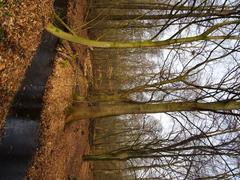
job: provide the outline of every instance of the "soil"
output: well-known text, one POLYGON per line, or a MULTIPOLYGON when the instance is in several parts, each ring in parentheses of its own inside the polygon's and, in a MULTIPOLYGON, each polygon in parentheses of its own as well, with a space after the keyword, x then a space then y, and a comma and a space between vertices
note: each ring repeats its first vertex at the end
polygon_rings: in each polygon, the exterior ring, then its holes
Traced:
POLYGON ((43 0, 40 2, 37 0, 0 0, 0 131, 2 128, 11 102, 24 76, 25 71, 30 64, 33 56, 39 44, 42 33, 45 25, 50 21, 52 12, 53 2, 52 0, 43 0))
MULTIPOLYGON (((92 180, 91 167, 91 163, 82 161, 82 156, 90 151, 88 136, 89 136, 89 119, 83 119, 66 126, 64 122, 66 117, 64 111, 67 106, 72 103, 73 95, 75 91, 76 83, 80 85, 78 91, 80 96, 87 96, 89 76, 90 72, 85 72, 85 70, 92 71, 85 67, 87 61, 89 65, 89 57, 87 52, 87 48, 79 45, 70 44, 63 42, 64 46, 59 44, 59 51, 56 56, 54 66, 53 73, 48 81, 44 97, 44 102, 40 125, 40 134, 39 147, 28 170, 28 179, 68 179, 92 180), (70 63, 65 59, 72 53, 76 55, 83 70, 77 72, 74 64, 70 63)), ((0 0, 0 6, 1 10, 0 15, 0 102, 0 128, 2 127, 11 102, 18 88, 26 70, 39 44, 41 35, 46 24, 50 21, 53 10, 53 1, 49 0, 42 0, 41 2, 36 0, 0 0)), ((80 35, 86 36, 86 32, 78 28, 84 23, 84 14, 87 3, 83 0, 70 0, 67 17, 70 24, 74 31, 80 35)), ((87 106, 87 102, 80 105, 83 108, 87 106)))
MULTIPOLYGON (((81 120, 68 126, 64 126, 65 117, 64 110, 72 100, 72 96, 74 80, 74 71, 70 64, 63 64, 61 55, 57 55, 54 72, 48 83, 45 98, 45 103, 42 115, 40 147, 29 170, 28 175, 30 179, 47 179, 65 179, 68 177, 72 179, 74 178, 86 180, 91 179, 91 174, 90 170, 91 164, 82 161, 82 155, 89 152, 88 132, 89 120, 81 120)), ((81 92, 86 93, 86 80, 82 76, 81 83, 81 92)), ((83 104, 82 107, 87 106, 83 104)))

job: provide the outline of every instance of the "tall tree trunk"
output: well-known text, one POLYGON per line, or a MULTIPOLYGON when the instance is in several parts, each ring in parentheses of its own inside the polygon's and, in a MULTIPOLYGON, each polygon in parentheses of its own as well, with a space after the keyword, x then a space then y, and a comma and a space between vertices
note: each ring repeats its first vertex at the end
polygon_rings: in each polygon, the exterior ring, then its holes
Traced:
POLYGON ((236 12, 238 8, 230 7, 229 5, 228 9, 223 9, 223 7, 221 5, 217 6, 209 6, 205 5, 201 6, 195 6, 177 5, 166 3, 126 3, 113 2, 109 3, 94 3, 91 7, 95 8, 112 9, 124 9, 124 10, 128 9, 141 10, 170 10, 175 9, 173 10, 190 11, 196 11, 203 12, 203 11, 219 13, 225 13, 236 12))
POLYGON ((110 116, 114 116, 126 114, 133 114, 156 113, 168 112, 187 111, 210 111, 225 110, 229 110, 240 109, 240 102, 232 100, 233 101, 224 101, 204 103, 192 102, 178 102, 162 103, 152 104, 148 103, 144 104, 140 103, 127 103, 108 105, 91 106, 83 108, 73 106, 68 108, 67 112, 68 114, 68 118, 66 119, 66 123, 67 123, 81 119, 88 118, 97 118, 110 116))
POLYGON ((176 157, 185 157, 204 156, 217 156, 221 155, 238 157, 238 154, 217 152, 210 153, 206 152, 194 153, 186 153, 178 154, 180 153, 172 154, 153 154, 149 153, 149 154, 134 152, 127 152, 125 153, 113 154, 109 154, 91 155, 87 155, 83 156, 83 160, 90 161, 125 161, 130 159, 145 158, 151 158, 176 157))
POLYGON ((208 16, 223 18, 239 18, 238 12, 236 11, 233 12, 229 11, 225 12, 224 10, 224 12, 212 13, 190 13, 174 14, 176 15, 171 14, 153 15, 143 15, 139 14, 137 15, 113 15, 107 16, 106 15, 105 20, 112 20, 116 21, 127 20, 154 20, 171 19, 187 18, 194 17, 198 17, 196 18, 205 17, 210 17, 208 16))
POLYGON ((179 38, 175 39, 170 39, 159 41, 153 41, 149 40, 147 41, 125 42, 114 42, 104 41, 92 40, 79 36, 77 36, 73 34, 67 33, 56 27, 52 24, 51 23, 47 25, 46 30, 56 36, 62 39, 67 40, 71 42, 78 43, 82 45, 84 45, 92 47, 113 48, 131 48, 152 47, 156 47, 163 48, 176 44, 185 44, 198 41, 220 40, 224 39, 228 39, 239 40, 240 38, 239 36, 233 36, 229 35, 223 36, 209 36, 209 33, 210 34, 216 30, 224 26, 235 24, 239 24, 240 20, 234 20, 230 21, 225 21, 221 23, 216 24, 211 27, 210 27, 203 33, 202 34, 190 37, 179 38))

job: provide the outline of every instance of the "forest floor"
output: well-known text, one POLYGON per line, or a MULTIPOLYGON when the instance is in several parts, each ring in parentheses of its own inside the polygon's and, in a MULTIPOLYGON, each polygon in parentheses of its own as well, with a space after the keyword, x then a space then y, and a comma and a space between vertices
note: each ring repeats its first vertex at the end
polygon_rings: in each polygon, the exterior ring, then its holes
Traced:
MULTIPOLYGON (((53 72, 47 83, 47 87, 45 91, 43 109, 40 124, 40 142, 39 147, 28 170, 28 178, 33 179, 67 179, 65 178, 75 179, 92 180, 91 169, 91 164, 87 162, 82 162, 82 155, 86 154, 90 151, 88 136, 89 120, 81 120, 68 126, 64 126, 64 122, 65 118, 64 109, 72 102, 73 90, 76 74, 74 67, 67 62, 62 53, 69 53, 64 49, 57 53, 54 63, 54 67, 53 72)), ((33 56, 40 42, 41 35, 46 24, 51 21, 53 12, 53 0, 42 0, 41 2, 36 0, 26 0, 22 1, 10 0, 0 0, 0 93, 0 130, 3 127, 5 118, 12 100, 24 76, 25 71, 30 64, 33 56)), ((86 4, 85 0, 70 0, 67 17, 72 28, 76 28, 83 23, 86 4)), ((86 47, 74 45, 75 52, 80 60, 82 65, 88 59, 86 51, 86 47)), ((86 96, 88 87, 86 78, 82 72, 78 72, 82 75, 77 79, 80 84, 80 96, 86 96)), ((86 31, 76 31, 78 34, 86 36, 86 31)), ((83 103, 82 107, 86 106, 83 103)))
MULTIPOLYGON (((58 54, 54 66, 54 71, 48 82, 46 93, 44 99, 44 108, 42 113, 41 128, 40 147, 27 174, 30 179, 38 179, 38 177, 45 179, 66 179, 67 177, 71 179, 90 180, 91 178, 91 164, 87 162, 82 162, 82 155, 86 154, 90 151, 88 136, 89 120, 84 119, 66 126, 65 126, 65 117, 64 110, 72 100, 72 86, 74 78, 74 73, 70 64, 64 64, 61 55, 58 54)), ((81 93, 86 93, 86 82, 83 77, 81 80, 81 93)), ((85 104, 81 106, 84 108, 85 104)))
POLYGON ((40 42, 41 34, 43 32, 45 24, 46 24, 50 21, 52 12, 53 2, 52 0, 44 0, 40 3, 36 0, 26 0, 22 1, 10 0, 0 0, 0 131, 5 123, 5 119, 9 109, 10 104, 16 92, 19 87, 21 82, 24 77, 25 72, 31 61, 37 49, 40 42))

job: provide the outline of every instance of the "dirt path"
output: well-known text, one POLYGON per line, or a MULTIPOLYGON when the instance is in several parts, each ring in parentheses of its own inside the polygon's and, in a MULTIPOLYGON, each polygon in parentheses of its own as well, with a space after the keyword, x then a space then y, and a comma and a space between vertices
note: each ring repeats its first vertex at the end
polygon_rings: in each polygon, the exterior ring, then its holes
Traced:
MULTIPOLYGON (((74 178, 86 180, 92 180, 91 169, 91 164, 82 161, 82 155, 89 152, 88 132, 89 124, 89 120, 81 120, 64 128, 64 121, 65 117, 64 110, 72 101, 72 94, 76 78, 74 68, 68 63, 59 52, 55 60, 53 73, 48 82, 44 97, 44 104, 41 117, 40 130, 40 142, 38 150, 32 161, 28 171, 28 178, 33 179, 59 179, 74 178)), ((40 41, 40 37, 45 25, 49 22, 53 9, 53 1, 47 0, 40 1, 30 0, 19 1, 11 0, 5 0, 3 4, 0 3, 1 12, 0 13, 0 20, 1 24, 0 31, 0 119, 0 130, 2 127, 11 102, 29 64, 33 56, 40 41)), ((69 5, 68 13, 67 17, 71 27, 79 34, 85 35, 87 33, 78 28, 84 23, 84 12, 86 5, 85 0, 70 0, 69 5)), ((73 50, 76 55, 77 53, 80 64, 82 66, 87 58, 86 47, 78 45, 73 45, 73 50)), ((84 72, 78 72, 82 75, 77 79, 80 84, 80 95, 86 96, 87 92, 87 80, 84 72)), ((63 50, 67 55, 69 49, 63 50)), ((86 106, 83 103, 82 107, 86 106)))
POLYGON ((40 40, 44 27, 50 20, 53 4, 53 0, 43 0, 40 2, 37 0, 27 0, 21 1, 9 0, 5 0, 0 2, 0 131, 4 124, 7 113, 11 102, 18 88, 26 70, 39 44, 40 40))
MULTIPOLYGON (((78 72, 78 78, 76 78, 76 71, 68 61, 66 61, 66 56, 68 56, 70 51, 76 55, 77 55, 80 64, 82 65, 87 58, 86 47, 78 45, 70 45, 65 42, 65 48, 61 46, 61 52, 59 52, 55 60, 54 68, 54 72, 50 79, 49 79, 44 99, 45 102, 42 114, 40 147, 28 172, 28 177, 31 179, 39 179, 40 176, 43 179, 64 179, 68 178, 72 179, 76 178, 80 180, 92 180, 91 169, 91 164, 87 162, 82 162, 82 155, 88 153, 90 149, 88 138, 89 120, 82 120, 65 127, 64 124, 65 117, 64 110, 72 101, 73 93, 76 82, 80 83, 80 96, 86 96, 88 86, 86 77, 83 72, 78 72)), ((69 5, 68 16, 70 25, 74 30, 74 27, 78 27, 83 24, 84 18, 84 10, 86 2, 82 0, 71 0, 69 5)), ((76 29, 76 32, 82 35, 86 35, 86 33, 76 29)), ((83 104, 82 108, 88 104, 83 104)))
POLYGON ((81 156, 89 151, 88 138, 88 128, 89 120, 83 120, 73 124, 67 127, 64 127, 64 121, 65 117, 64 113, 64 109, 68 106, 72 99, 72 94, 73 74, 74 76, 72 69, 70 65, 65 65, 63 66, 60 62, 62 61, 61 57, 58 57, 55 65, 54 72, 48 84, 47 91, 45 98, 45 102, 44 109, 42 114, 41 131, 42 132, 41 139, 41 146, 39 150, 34 159, 33 164, 29 170, 29 177, 32 179, 38 179, 38 177, 45 179, 64 179, 69 176, 73 178, 73 177, 77 177, 78 179, 91 179, 87 177, 89 173, 85 169, 85 174, 80 171, 84 171, 84 167, 88 166, 88 164, 83 164, 81 156), (83 176, 87 176, 84 178, 78 178, 83 176))

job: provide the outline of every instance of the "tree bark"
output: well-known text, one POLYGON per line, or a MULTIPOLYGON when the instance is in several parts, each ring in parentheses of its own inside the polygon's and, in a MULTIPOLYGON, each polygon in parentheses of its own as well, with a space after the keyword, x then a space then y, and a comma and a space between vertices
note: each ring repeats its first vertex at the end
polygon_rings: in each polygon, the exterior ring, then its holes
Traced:
POLYGON ((144 10, 173 10, 171 9, 182 11, 196 11, 203 12, 203 11, 219 13, 224 13, 226 14, 232 12, 236 12, 238 8, 227 6, 228 9, 223 9, 223 7, 221 5, 217 6, 206 6, 208 5, 200 6, 195 6, 177 5, 166 3, 123 3, 115 2, 117 3, 111 2, 113 3, 96 3, 91 6, 91 7, 95 8, 112 9, 122 9, 127 10, 125 9, 144 10))
POLYGON ((206 17, 213 16, 211 17, 229 18, 239 18, 238 12, 236 11, 233 12, 229 11, 229 12, 209 13, 190 13, 174 14, 176 15, 171 14, 153 15, 140 15, 142 14, 134 15, 111 15, 104 18, 107 20, 117 21, 128 20, 154 20, 171 19, 176 19, 185 18, 198 17, 196 18, 206 17))
POLYGON ((91 47, 112 48, 133 48, 152 47, 156 47, 163 48, 176 44, 185 44, 198 41, 220 40, 226 39, 239 40, 240 38, 239 36, 233 36, 229 35, 223 36, 210 36, 208 35, 217 29, 224 26, 234 24, 239 24, 240 20, 234 20, 232 21, 225 21, 221 23, 216 24, 211 27, 203 33, 202 34, 190 37, 179 38, 175 39, 170 39, 159 41, 153 41, 149 40, 145 41, 129 42, 113 42, 105 41, 91 40, 83 37, 77 36, 73 34, 67 33, 56 27, 52 24, 50 22, 46 28, 47 31, 59 38, 72 42, 77 43, 91 47))
POLYGON ((129 103, 115 104, 111 105, 111 104, 107 105, 91 106, 83 108, 73 106, 68 108, 67 112, 68 116, 66 119, 66 123, 70 123, 70 122, 82 119, 94 118, 98 118, 111 116, 115 116, 127 114, 133 114, 156 113, 170 112, 187 111, 214 111, 221 110, 226 111, 231 110, 240 109, 240 102, 232 100, 233 101, 224 101, 204 103, 192 102, 178 102, 162 103, 152 104, 148 103, 144 104, 138 103, 129 103))
POLYGON ((131 159, 144 158, 148 159, 147 158, 153 159, 151 158, 175 157, 185 157, 204 156, 215 156, 222 155, 229 156, 238 157, 238 154, 228 153, 215 152, 213 153, 206 153, 202 152, 198 153, 186 153, 178 154, 180 153, 174 154, 144 154, 143 152, 143 154, 136 152, 133 153, 129 152, 129 153, 111 154, 90 155, 87 155, 83 156, 83 160, 90 161, 125 161, 131 159))

